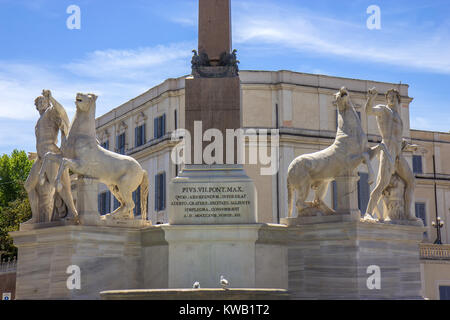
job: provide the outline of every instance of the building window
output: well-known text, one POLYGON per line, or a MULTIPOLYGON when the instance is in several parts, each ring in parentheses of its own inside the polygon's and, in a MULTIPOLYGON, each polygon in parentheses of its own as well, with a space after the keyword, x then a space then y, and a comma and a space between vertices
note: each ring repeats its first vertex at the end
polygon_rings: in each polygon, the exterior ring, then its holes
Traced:
POLYGON ((146 129, 146 125, 144 124, 135 128, 135 147, 141 146, 141 145, 145 144, 146 140, 146 133, 145 135, 146 129))
POLYGON ((368 183, 368 177, 369 177, 368 173, 358 173, 358 174, 360 178, 358 182, 358 206, 360 210, 363 216, 366 212, 370 196, 370 187, 368 183))
POLYGON ((109 140, 107 140, 101 144, 101 147, 107 150, 109 150, 109 140))
POLYGON ((439 286, 439 290, 440 300, 450 300, 450 286, 439 286))
POLYGON ((174 110, 174 127, 176 131, 178 128, 178 119, 177 110, 174 110))
POLYGON ((117 145, 116 152, 121 154, 125 154, 125 132, 117 136, 117 140, 116 147, 117 145))
POLYGON ((338 127, 338 111, 336 108, 335 113, 335 128, 337 131, 338 127))
POLYGON ((136 216, 140 216, 141 214, 141 195, 140 190, 141 192, 141 188, 139 185, 138 189, 133 192, 132 195, 135 206, 133 210, 134 215, 136 216))
POLYGON ((337 185, 336 181, 332 181, 332 208, 333 210, 337 210, 338 199, 337 190, 337 185))
POLYGON ((158 139, 164 136, 166 132, 166 116, 164 113, 163 115, 154 119, 154 138, 157 139, 158 139))
POLYGON ((107 214, 111 212, 110 204, 111 200, 111 195, 110 191, 106 191, 108 192, 103 192, 98 195, 98 210, 101 215, 103 215, 107 214))
POLYGON ((415 211, 416 217, 422 219, 424 226, 427 226, 426 211, 426 205, 427 204, 423 203, 416 202, 415 205, 415 211))
POLYGON ((120 204, 120 203, 117 199, 117 198, 113 196, 113 210, 115 210, 119 208, 120 204))
MULTIPOLYGON (((424 226, 427 226, 426 208, 426 204, 425 203, 417 202, 415 204, 415 213, 416 217, 422 219, 424 226)), ((428 233, 426 232, 424 232, 424 238, 428 238, 428 233)))
POLYGON ((423 172, 422 160, 422 156, 417 155, 413 155, 413 172, 417 174, 422 174, 423 172))
POLYGON ((161 211, 165 210, 166 206, 166 187, 165 189, 166 183, 166 173, 164 172, 155 176, 155 211, 161 211))

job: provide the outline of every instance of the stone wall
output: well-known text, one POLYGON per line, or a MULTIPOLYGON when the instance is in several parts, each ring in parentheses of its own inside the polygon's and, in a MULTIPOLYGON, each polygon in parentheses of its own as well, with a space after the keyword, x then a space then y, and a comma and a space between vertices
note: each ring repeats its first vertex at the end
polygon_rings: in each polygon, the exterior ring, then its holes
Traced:
POLYGON ((11 298, 15 300, 16 282, 16 272, 12 272, 8 273, 0 273, 0 298, 2 297, 3 293, 7 293, 7 292, 11 293, 11 298))

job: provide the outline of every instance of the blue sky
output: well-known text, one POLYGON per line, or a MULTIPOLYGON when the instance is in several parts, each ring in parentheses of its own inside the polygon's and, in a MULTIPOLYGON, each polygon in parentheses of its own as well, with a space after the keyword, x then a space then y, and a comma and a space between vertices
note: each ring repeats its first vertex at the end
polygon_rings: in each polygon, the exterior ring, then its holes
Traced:
MULTIPOLYGON (((123 103, 170 77, 178 77, 190 73, 191 50, 197 47, 197 0, 135 0, 121 1, 91 0, 0 0, 0 38, 2 42, 0 53, 0 153, 10 153, 14 148, 35 151, 34 125, 39 115, 32 104, 43 88, 51 89, 54 95, 66 108, 71 119, 74 113, 74 97, 77 92, 92 92, 99 95, 97 111, 98 116, 123 103), (66 27, 67 7, 73 4, 81 7, 81 30, 70 30, 66 27)), ((233 47, 237 48, 242 70, 285 70, 409 84, 409 95, 414 98, 410 111, 412 128, 448 132, 450 128, 450 0, 419 1, 409 0, 384 1, 372 0, 339 1, 323 0, 310 1, 290 0, 232 0, 233 28, 233 47), (366 27, 367 9, 371 5, 378 5, 381 10, 381 30, 370 30, 366 27)))

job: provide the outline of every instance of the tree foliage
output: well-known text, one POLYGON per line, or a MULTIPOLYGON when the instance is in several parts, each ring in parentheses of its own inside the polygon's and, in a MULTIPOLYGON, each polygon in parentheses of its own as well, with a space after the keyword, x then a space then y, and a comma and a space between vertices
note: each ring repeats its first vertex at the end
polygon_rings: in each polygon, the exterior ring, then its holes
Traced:
POLYGON ((31 209, 26 192, 24 188, 24 184, 32 166, 32 161, 29 160, 25 151, 14 150, 11 155, 4 154, 0 159, 0 251, 3 257, 11 258, 17 254, 17 249, 14 247, 12 238, 7 233, 19 230, 20 223, 23 223, 31 218, 31 209))

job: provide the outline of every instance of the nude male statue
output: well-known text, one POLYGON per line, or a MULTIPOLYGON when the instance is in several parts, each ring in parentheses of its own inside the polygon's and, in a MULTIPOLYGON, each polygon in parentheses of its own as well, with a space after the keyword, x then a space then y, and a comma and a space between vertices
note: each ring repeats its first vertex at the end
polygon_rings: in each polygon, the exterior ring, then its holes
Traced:
POLYGON ((61 191, 57 192, 54 186, 59 167, 57 163, 48 165, 46 172, 47 180, 45 184, 41 186, 39 184, 39 175, 44 157, 47 152, 51 152, 60 153, 60 149, 57 145, 59 132, 60 130, 63 144, 68 134, 70 122, 64 109, 52 96, 50 90, 43 90, 42 95, 35 99, 35 104, 36 108, 40 115, 35 128, 37 154, 29 175, 25 183, 25 188, 28 194, 30 204, 32 211, 32 218, 26 223, 34 223, 55 221, 61 218, 53 215, 55 204, 55 200, 61 200, 67 206, 68 212, 67 216, 71 217, 78 221, 78 214, 73 202, 71 191, 69 173, 67 169, 62 176, 63 187, 61 191))
MULTIPOLYGON (((375 88, 368 90, 369 97, 366 106, 366 110, 367 114, 376 116, 379 131, 382 137, 382 141, 386 146, 389 153, 381 152, 380 157, 380 163, 376 186, 371 194, 365 216, 365 220, 374 220, 373 216, 374 210, 378 211, 377 205, 381 198, 384 190, 389 186, 392 177, 395 173, 404 181, 405 185, 404 199, 406 220, 417 220, 411 209, 415 183, 414 175, 409 165, 402 152, 406 142, 402 137, 403 131, 403 123, 400 115, 401 101, 401 97, 399 91, 395 89, 389 90, 386 94, 386 99, 387 105, 381 105, 373 106, 374 99, 377 97, 378 93, 375 88)), ((383 219, 379 213, 378 218, 383 219)))

